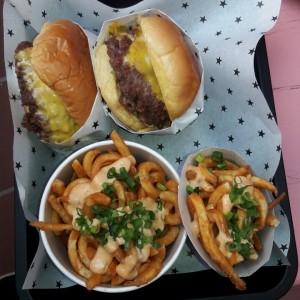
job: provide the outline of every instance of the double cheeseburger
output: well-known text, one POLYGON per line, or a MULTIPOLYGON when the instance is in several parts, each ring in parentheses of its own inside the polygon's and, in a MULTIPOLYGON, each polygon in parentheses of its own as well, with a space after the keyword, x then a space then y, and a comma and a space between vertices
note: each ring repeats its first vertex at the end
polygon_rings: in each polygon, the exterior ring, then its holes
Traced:
POLYGON ((57 144, 62 142, 71 137, 79 128, 83 126, 90 114, 97 92, 97 88, 94 76, 89 47, 87 38, 80 26, 68 20, 62 19, 51 22, 45 23, 36 37, 33 42, 25 41, 21 42, 17 47, 15 51, 15 68, 21 95, 22 104, 25 110, 22 125, 30 131, 36 133, 39 139, 50 143, 57 144))
POLYGON ((149 131, 162 129, 170 126, 172 121, 183 115, 191 105, 198 91, 200 84, 200 72, 179 28, 170 20, 156 16, 139 16, 135 26, 126 26, 114 21, 110 27, 109 25, 107 36, 102 44, 98 45, 95 51, 95 77, 102 96, 111 112, 125 125, 130 129, 137 132, 149 131))

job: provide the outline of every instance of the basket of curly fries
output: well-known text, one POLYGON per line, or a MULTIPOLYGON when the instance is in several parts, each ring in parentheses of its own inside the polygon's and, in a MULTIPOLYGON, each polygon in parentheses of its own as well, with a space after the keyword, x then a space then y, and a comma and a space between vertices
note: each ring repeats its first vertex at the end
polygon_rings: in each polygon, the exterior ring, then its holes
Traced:
POLYGON ((279 220, 274 214, 273 209, 285 196, 285 192, 279 194, 275 185, 270 181, 256 175, 244 159, 235 152, 227 149, 211 148, 206 148, 188 156, 182 169, 179 190, 179 207, 183 223, 187 231, 188 236, 197 251, 206 264, 223 276, 228 277, 237 290, 246 290, 246 277, 251 275, 268 261, 272 250, 275 227, 279 225, 279 220))
POLYGON ((114 130, 111 134, 111 140, 104 141, 92 144, 81 149, 67 157, 52 175, 45 188, 41 201, 39 213, 39 220, 30 222, 30 225, 40 230, 41 239, 48 254, 56 266, 71 280, 87 289, 110 293, 128 292, 145 286, 156 280, 168 270, 177 258, 186 240, 186 233, 182 224, 178 206, 178 193, 179 177, 177 173, 168 161, 151 149, 137 143, 127 142, 114 130))

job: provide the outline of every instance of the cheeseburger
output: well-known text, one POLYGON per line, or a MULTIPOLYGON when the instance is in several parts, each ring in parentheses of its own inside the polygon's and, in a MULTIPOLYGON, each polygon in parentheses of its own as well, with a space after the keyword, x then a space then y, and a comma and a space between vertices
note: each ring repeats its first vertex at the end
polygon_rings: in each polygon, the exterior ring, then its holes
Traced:
POLYGON ((49 143, 58 144, 68 139, 80 128, 84 125, 90 114, 96 96, 97 88, 94 76, 87 37, 79 25, 64 19, 60 19, 55 21, 46 23, 43 25, 40 32, 36 37, 33 42, 25 41, 21 42, 17 47, 15 51, 15 68, 21 95, 21 99, 25 112, 22 122, 22 125, 30 131, 36 133, 39 139, 49 143))
POLYGON ((124 25, 115 20, 109 27, 107 34, 103 42, 98 45, 94 52, 95 58, 94 68, 96 80, 102 96, 112 114, 128 128, 134 131, 139 132, 158 130, 169 127, 173 121, 183 115, 191 105, 198 91, 200 84, 200 72, 181 31, 173 22, 165 18, 154 15, 152 16, 138 16, 134 24, 124 25))

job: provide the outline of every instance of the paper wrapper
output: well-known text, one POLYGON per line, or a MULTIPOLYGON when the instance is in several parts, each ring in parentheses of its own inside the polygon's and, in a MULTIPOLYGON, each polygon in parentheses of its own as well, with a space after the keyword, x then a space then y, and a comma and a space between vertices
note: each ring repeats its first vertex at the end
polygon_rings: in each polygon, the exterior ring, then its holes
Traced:
MULTIPOLYGON (((202 157, 210 157, 213 151, 218 151, 223 153, 224 158, 233 162, 240 166, 244 166, 249 165, 248 162, 241 158, 239 154, 232 150, 216 148, 205 148, 193 153, 188 156, 184 164, 181 172, 179 190, 179 207, 182 218, 182 221, 186 230, 190 240, 202 259, 212 268, 222 275, 226 276, 224 272, 220 270, 213 260, 210 257, 201 244, 197 236, 193 233, 192 226, 192 221, 187 202, 188 195, 186 189, 188 182, 185 172, 186 168, 190 165, 196 166, 198 164, 195 160, 196 155, 200 153, 202 157)), ((238 275, 242 277, 250 276, 269 260, 272 251, 275 227, 267 226, 259 233, 259 237, 263 245, 263 250, 258 253, 259 257, 255 262, 251 261, 244 261, 236 266, 235 269, 238 275)), ((272 202, 271 195, 268 191, 262 190, 268 202, 272 202)), ((271 215, 275 212, 270 211, 271 215)), ((253 176, 255 174, 250 170, 253 176)))
MULTIPOLYGON (((94 140, 102 140, 95 131, 99 129, 100 117, 92 121, 96 136, 91 135, 91 140, 79 143, 67 151, 55 151, 39 141, 19 125, 23 115, 13 68, 15 44, 23 40, 32 40, 45 22, 61 18, 67 18, 79 24, 96 39, 104 21, 152 8, 158 9, 169 16, 192 38, 201 56, 205 71, 204 80, 204 110, 194 122, 174 135, 150 135, 132 134, 120 128, 112 119, 107 117, 108 121, 107 129, 103 129, 103 134, 109 135, 112 129, 117 129, 125 140, 141 143, 162 154, 178 171, 186 155, 204 147, 217 147, 235 150, 250 164, 257 175, 266 178, 273 178, 281 157, 281 134, 274 117, 258 85, 253 66, 256 45, 263 34, 273 27, 276 22, 281 4, 281 0, 265 0, 260 4, 256 1, 231 1, 191 0, 184 2, 169 0, 147 0, 124 9, 109 7, 95 0, 28 1, 24 0, 6 0, 3 7, 4 57, 14 130, 14 150, 13 159, 17 188, 25 215, 29 221, 37 218, 40 200, 44 187, 58 164, 69 154, 94 140)), ((62 288, 74 284, 54 268, 44 249, 40 246, 28 271, 24 288, 62 288)), ((286 257, 289 247, 290 231, 288 221, 279 206, 274 210, 282 223, 276 229, 272 254, 266 265, 288 264, 286 257)), ((199 257, 190 243, 187 243, 169 273, 184 273, 204 270, 208 268, 199 257)))
POLYGON ((199 115, 202 111, 204 107, 204 71, 202 62, 201 57, 199 51, 192 40, 180 26, 172 19, 168 16, 162 12, 156 9, 148 9, 143 11, 105 21, 102 26, 100 33, 97 39, 96 46, 94 53, 97 51, 97 47, 101 46, 105 40, 107 36, 109 27, 113 22, 117 22, 128 27, 132 26, 137 25, 137 20, 138 16, 150 16, 157 15, 163 18, 167 19, 176 25, 179 29, 184 37, 185 41, 188 46, 197 66, 198 66, 201 82, 198 92, 193 102, 186 112, 179 118, 178 118, 172 122, 170 127, 160 130, 154 130, 139 132, 134 131, 129 128, 124 124, 111 112, 109 108, 105 104, 106 110, 106 114, 110 116, 115 122, 117 124, 128 131, 132 133, 139 134, 153 134, 158 135, 175 134, 182 130, 194 121, 199 115))

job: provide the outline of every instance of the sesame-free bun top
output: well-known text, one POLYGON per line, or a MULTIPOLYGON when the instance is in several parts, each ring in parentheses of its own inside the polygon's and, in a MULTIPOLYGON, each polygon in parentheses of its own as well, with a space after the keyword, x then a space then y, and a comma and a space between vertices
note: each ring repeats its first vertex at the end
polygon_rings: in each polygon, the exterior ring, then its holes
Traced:
POLYGON ((198 91, 200 84, 200 75, 196 64, 190 52, 182 34, 176 25, 167 19, 157 16, 139 17, 139 23, 142 29, 143 35, 155 74, 158 80, 163 97, 169 116, 172 121, 181 116, 191 105, 198 91))
POLYGON ((48 22, 43 25, 40 32, 34 40, 31 57, 32 67, 42 81, 59 95, 64 103, 67 110, 79 126, 83 126, 90 114, 96 96, 97 90, 93 70, 88 42, 87 38, 80 26, 68 20, 60 19, 52 22, 48 22))

